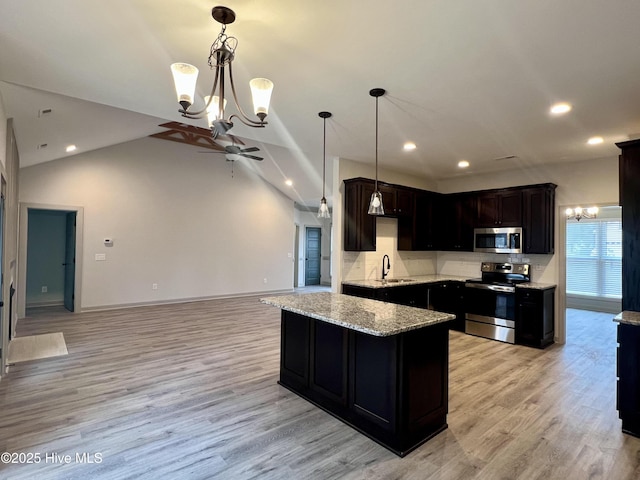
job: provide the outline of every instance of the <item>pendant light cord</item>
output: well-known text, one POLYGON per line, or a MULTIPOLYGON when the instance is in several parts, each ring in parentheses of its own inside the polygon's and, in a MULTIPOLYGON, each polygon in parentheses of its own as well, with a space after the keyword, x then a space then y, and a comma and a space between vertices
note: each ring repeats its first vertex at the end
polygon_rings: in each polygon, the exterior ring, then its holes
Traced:
POLYGON ((379 97, 376 97, 376 113, 375 136, 375 167, 376 171, 375 186, 375 190, 377 193, 378 189, 378 103, 379 97))
POLYGON ((325 173, 326 165, 325 167, 326 161, 326 118, 327 117, 323 118, 323 191, 322 198, 325 198, 325 173))

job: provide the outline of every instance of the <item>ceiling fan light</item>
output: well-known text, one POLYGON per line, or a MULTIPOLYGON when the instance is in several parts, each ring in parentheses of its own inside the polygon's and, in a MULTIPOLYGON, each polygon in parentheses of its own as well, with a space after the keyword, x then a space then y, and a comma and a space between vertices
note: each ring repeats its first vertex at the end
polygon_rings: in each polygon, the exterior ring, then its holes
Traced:
POLYGON ((270 100, 274 85, 271 81, 265 78, 255 78, 250 81, 250 85, 254 108, 254 113, 262 120, 268 115, 268 111, 270 100))
POLYGON ((380 191, 376 191, 372 193, 368 211, 368 215, 380 216, 384 216, 384 209, 382 199, 382 195, 380 191))
POLYGON ((182 106, 185 111, 187 109, 193 104, 196 84, 199 70, 195 66, 184 63, 175 63, 171 65, 172 73, 178 101, 182 106))

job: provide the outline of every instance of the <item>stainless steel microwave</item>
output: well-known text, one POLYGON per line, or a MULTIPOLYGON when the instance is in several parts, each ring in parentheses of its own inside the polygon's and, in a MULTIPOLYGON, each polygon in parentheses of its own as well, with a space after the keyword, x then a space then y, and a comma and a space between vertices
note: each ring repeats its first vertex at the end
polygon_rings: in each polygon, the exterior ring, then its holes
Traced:
POLYGON ((474 229, 474 252, 501 253, 515 254, 516 253, 522 253, 522 227, 501 227, 499 228, 478 228, 474 229))

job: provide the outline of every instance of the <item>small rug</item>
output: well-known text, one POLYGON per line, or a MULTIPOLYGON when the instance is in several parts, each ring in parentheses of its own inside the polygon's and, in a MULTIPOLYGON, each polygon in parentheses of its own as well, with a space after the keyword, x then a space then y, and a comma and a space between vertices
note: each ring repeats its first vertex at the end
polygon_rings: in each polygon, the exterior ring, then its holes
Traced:
POLYGON ((64 337, 62 332, 53 333, 20 337, 16 337, 10 341, 8 351, 8 363, 13 363, 59 356, 68 354, 64 337))

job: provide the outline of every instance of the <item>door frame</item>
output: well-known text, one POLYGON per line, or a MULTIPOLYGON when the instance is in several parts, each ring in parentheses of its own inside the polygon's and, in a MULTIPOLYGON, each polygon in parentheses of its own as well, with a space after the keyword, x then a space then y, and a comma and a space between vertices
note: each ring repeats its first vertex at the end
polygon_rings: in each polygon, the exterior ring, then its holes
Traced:
POLYGON ((82 288, 83 236, 84 208, 77 206, 40 204, 38 203, 25 203, 21 202, 19 205, 19 218, 18 261, 18 277, 17 302, 16 306, 17 310, 18 318, 24 318, 26 315, 26 287, 28 224, 28 220, 29 210, 33 209, 42 210, 54 210, 72 212, 76 212, 76 253, 74 296, 74 313, 79 313, 81 309, 82 288))

